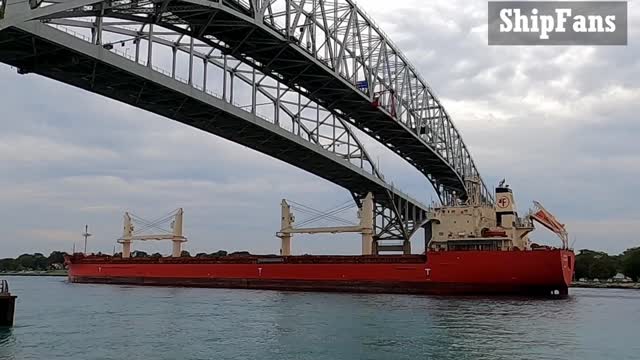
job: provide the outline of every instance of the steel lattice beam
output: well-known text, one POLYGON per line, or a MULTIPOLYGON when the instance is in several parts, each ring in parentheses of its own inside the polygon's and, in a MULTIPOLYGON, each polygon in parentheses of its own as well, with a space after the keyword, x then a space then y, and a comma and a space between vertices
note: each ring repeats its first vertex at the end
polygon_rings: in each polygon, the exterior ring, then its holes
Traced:
POLYGON ((47 19, 56 17, 107 16, 130 20, 134 22, 159 24, 202 40, 209 40, 225 52, 280 79, 289 87, 293 88, 349 121, 400 155, 424 174, 432 184, 444 203, 467 198, 466 179, 481 179, 481 201, 492 203, 491 195, 482 181, 470 154, 451 118, 427 84, 399 50, 365 13, 350 0, 217 0, 146 1, 128 0, 99 2, 90 0, 65 0, 40 6, 31 18, 47 19), (87 5, 70 11, 70 3, 87 5))
POLYGON ((397 153, 423 173, 433 185, 443 203, 450 204, 468 198, 467 179, 479 181, 481 201, 492 201, 458 132, 436 97, 399 51, 363 12, 348 0, 278 0, 224 1, 190 0, 136 1, 64 0, 43 3, 20 1, 9 3, 0 1, 0 61, 17 66, 22 73, 33 72, 107 96, 217 134, 298 166, 349 189, 356 200, 371 191, 375 192, 377 240, 403 240, 406 248, 409 238, 425 221, 427 208, 386 183, 351 128, 355 126, 397 153), (228 117, 242 120, 230 124, 228 117))

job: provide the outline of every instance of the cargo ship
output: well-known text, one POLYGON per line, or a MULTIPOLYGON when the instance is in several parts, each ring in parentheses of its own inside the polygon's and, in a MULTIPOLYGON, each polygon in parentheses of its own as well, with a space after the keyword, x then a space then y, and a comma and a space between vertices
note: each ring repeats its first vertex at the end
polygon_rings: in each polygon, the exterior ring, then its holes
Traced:
POLYGON ((212 257, 181 257, 181 246, 186 240, 182 235, 182 209, 176 214, 172 233, 165 236, 135 236, 129 214, 125 215, 123 236, 119 241, 122 245, 122 253, 114 256, 75 254, 66 258, 69 282, 145 285, 312 291, 456 295, 505 295, 566 296, 573 276, 575 255, 569 248, 567 232, 562 224, 538 203, 525 217, 519 217, 516 211, 512 190, 502 182, 496 189, 496 200, 494 206, 470 201, 464 204, 433 207, 425 224, 425 253, 410 255, 372 255, 371 219, 367 219, 365 210, 372 205, 371 196, 363 201, 361 226, 363 255, 291 255, 292 215, 283 199, 282 227, 278 235, 282 241, 279 255, 262 255, 240 254, 212 257), (131 247, 133 240, 171 240, 173 244, 172 257, 132 257, 131 247), (562 242, 560 247, 541 246, 530 242, 528 235, 534 228, 534 221, 541 224, 558 235, 562 242))

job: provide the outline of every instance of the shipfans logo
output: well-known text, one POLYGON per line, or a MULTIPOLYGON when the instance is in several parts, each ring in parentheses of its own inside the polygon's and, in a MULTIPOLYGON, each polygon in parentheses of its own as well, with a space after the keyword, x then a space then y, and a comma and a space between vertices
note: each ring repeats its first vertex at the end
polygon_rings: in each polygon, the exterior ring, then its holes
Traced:
POLYGON ((619 1, 583 1, 579 2, 561 1, 489 1, 488 6, 488 39, 489 45, 627 45, 627 2, 619 1))

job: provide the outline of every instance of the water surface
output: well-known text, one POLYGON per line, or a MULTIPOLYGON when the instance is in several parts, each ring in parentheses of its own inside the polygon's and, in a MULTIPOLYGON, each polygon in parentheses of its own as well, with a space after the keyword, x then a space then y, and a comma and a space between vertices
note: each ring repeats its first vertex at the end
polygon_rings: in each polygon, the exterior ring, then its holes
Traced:
POLYGON ((640 359, 640 291, 604 289, 571 289, 569 298, 562 300, 430 297, 426 296, 336 294, 243 290, 142 287, 107 285, 71 284, 61 277, 8 277, 12 291, 18 298, 15 328, 0 330, 0 359, 154 359, 327 359, 625 359, 640 359))

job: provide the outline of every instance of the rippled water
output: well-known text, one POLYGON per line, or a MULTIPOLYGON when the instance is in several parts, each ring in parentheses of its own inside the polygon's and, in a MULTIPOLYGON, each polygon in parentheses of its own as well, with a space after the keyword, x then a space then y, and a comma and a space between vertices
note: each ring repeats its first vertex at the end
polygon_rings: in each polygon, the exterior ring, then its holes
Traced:
POLYGON ((572 289, 570 299, 550 300, 430 297, 422 296, 335 294, 240 290, 171 288, 70 284, 63 278, 37 277, 8 278, 13 292, 18 296, 16 326, 12 329, 0 329, 0 359, 328 359, 625 359, 640 359, 640 292, 631 290, 572 289))

